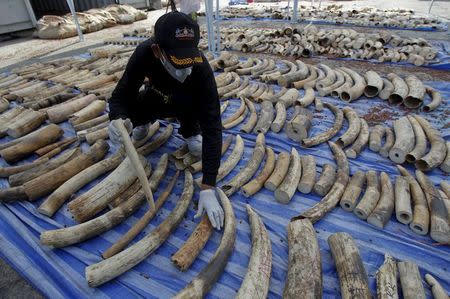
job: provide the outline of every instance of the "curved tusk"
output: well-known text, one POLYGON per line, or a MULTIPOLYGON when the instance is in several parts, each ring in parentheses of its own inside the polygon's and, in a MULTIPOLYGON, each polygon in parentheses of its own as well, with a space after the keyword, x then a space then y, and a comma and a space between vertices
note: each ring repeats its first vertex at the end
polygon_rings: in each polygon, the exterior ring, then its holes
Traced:
POLYGON ((159 134, 154 140, 141 146, 142 147, 137 147, 137 152, 142 155, 145 156, 149 155, 151 153, 159 148, 168 141, 168 140, 171 136, 173 132, 173 127, 170 123, 164 130, 164 131, 159 134))
POLYGON ((400 77, 393 73, 391 73, 387 75, 387 77, 392 83, 394 87, 394 91, 393 92, 389 97, 389 103, 392 104, 398 104, 402 103, 408 94, 408 86, 404 80, 400 77))
POLYGON ((288 137, 293 140, 299 142, 303 139, 307 138, 309 129, 311 125, 312 113, 308 110, 300 106, 296 106, 293 115, 292 119, 287 122, 285 130, 288 137))
POLYGON ((418 121, 425 133, 430 143, 430 150, 427 154, 416 161, 415 166, 420 170, 424 171, 428 171, 440 165, 444 160, 446 155, 447 149, 445 141, 441 136, 438 130, 432 127, 432 126, 427 120, 417 115, 412 116, 418 121))
POLYGON ((319 91, 319 95, 324 96, 325 94, 322 95, 320 91, 322 89, 331 85, 335 82, 337 76, 336 75, 335 71, 333 70, 328 66, 324 64, 317 65, 323 69, 325 73, 325 77, 322 79, 317 81, 315 85, 316 90, 318 90, 319 91))
POLYGON ((412 231, 420 235, 424 235, 428 234, 429 228, 430 217, 428 204, 423 191, 421 187, 417 181, 406 169, 399 165, 397 167, 402 176, 403 176, 408 180, 413 204, 413 217, 411 223, 409 225, 412 231))
POLYGON ((225 101, 224 101, 222 105, 220 107, 220 114, 223 114, 229 105, 229 101, 227 100, 225 101))
POLYGON ((347 90, 353 86, 353 80, 351 76, 345 71, 341 69, 340 70, 344 77, 344 83, 339 87, 338 87, 331 91, 331 96, 334 97, 338 98, 343 91, 347 90))
POLYGON ((307 219, 301 219, 290 222, 287 229, 289 247, 288 266, 287 275, 283 293, 283 298, 313 298, 317 299, 322 298, 323 283, 320 250, 315 230, 311 222, 307 219))
MULTIPOLYGON (((221 153, 222 157, 225 152, 226 152, 230 145, 233 139, 233 136, 235 136, 231 134, 226 137, 226 138, 222 143, 221 153)), ((196 173, 202 169, 202 162, 201 160, 192 164, 188 167, 191 172, 192 173, 196 173)))
MULTIPOLYGON (((391 182, 389 176, 385 172, 381 172, 380 177, 381 187, 381 191, 380 198, 375 208, 367 218, 367 222, 379 228, 383 228, 390 219, 394 209, 394 190, 391 182)), ((397 201, 395 201, 395 205, 397 208, 397 201)), ((395 200, 397 199, 395 195, 395 200)))
POLYGON ((311 105, 315 98, 315 93, 313 88, 307 87, 305 90, 304 96, 300 99, 297 100, 296 104, 298 104, 303 107, 307 107, 310 105, 311 105))
POLYGON ((13 175, 8 178, 10 186, 17 186, 22 185, 27 182, 48 172, 58 167, 76 157, 81 153, 81 149, 77 147, 69 150, 59 156, 31 169, 13 175))
POLYGON ((240 131, 242 132, 249 133, 252 131, 255 126, 257 122, 258 117, 257 114, 254 104, 250 100, 246 99, 245 100, 245 101, 250 112, 250 116, 249 118, 243 127, 241 127, 240 131))
POLYGON ((254 133, 260 133, 264 134, 268 131, 273 120, 275 115, 274 107, 270 101, 264 101, 261 103, 260 114, 257 123, 253 130, 254 133))
POLYGON ((328 130, 313 137, 302 139, 301 144, 302 142, 302 146, 306 147, 310 147, 315 146, 329 140, 330 139, 338 133, 341 128, 343 123, 344 115, 342 111, 337 107, 329 103, 324 103, 324 105, 332 111, 335 116, 335 121, 332 127, 328 130))
POLYGON ((292 70, 289 72, 285 74, 280 76, 277 81, 278 85, 285 87, 289 87, 291 86, 293 82, 298 81, 304 79, 308 76, 309 72, 308 66, 299 60, 296 60, 297 67, 297 71, 291 72, 292 70))
MULTIPOLYGON (((235 167, 238 164, 242 157, 244 150, 244 143, 240 135, 236 135, 236 138, 234 146, 232 152, 228 157, 226 161, 220 165, 218 172, 217 178, 217 182, 220 181, 230 173, 235 167)), ((201 177, 195 180, 197 181, 195 182, 200 183, 201 181, 201 177)))
POLYGON ((249 86, 250 82, 248 77, 245 77, 241 82, 238 88, 230 91, 229 92, 224 94, 222 98, 230 98, 237 95, 240 91, 244 90, 245 88, 249 86))
POLYGON ((109 145, 104 141, 99 141, 90 148, 88 152, 80 155, 60 166, 24 184, 23 186, 27 195, 32 202, 42 196, 49 194, 70 178, 86 168, 94 164, 103 158, 109 150, 109 145))
POLYGON ((450 173, 450 143, 448 140, 446 143, 446 155, 444 161, 441 163, 440 168, 443 172, 450 173))
POLYGON ((394 122, 395 142, 389 152, 389 158, 394 162, 398 164, 402 164, 405 160, 406 155, 411 152, 414 148, 415 144, 415 137, 413 129, 410 122, 406 116, 404 116, 394 122))
POLYGON ((276 200, 281 203, 286 204, 290 201, 296 190, 302 173, 301 162, 300 157, 296 149, 292 147, 291 154, 289 166, 287 173, 282 182, 277 188, 274 193, 276 200))
POLYGON ((54 142, 62 136, 64 132, 59 126, 54 124, 50 124, 33 132, 4 144, 0 152, 0 156, 8 163, 13 163, 22 159, 30 155, 36 150, 54 142))
POLYGON ((271 125, 271 130, 276 133, 280 132, 280 131, 284 126, 286 119, 286 107, 284 103, 285 102, 280 101, 275 104, 276 114, 276 116, 274 120, 271 125))
POLYGON ((396 217, 399 222, 408 225, 412 220, 412 214, 410 190, 410 185, 408 179, 402 176, 397 176, 395 184, 395 205, 396 217))
MULTIPOLYGON (((139 149, 141 147, 145 144, 146 144, 149 139, 159 130, 160 126, 160 125, 159 121, 155 121, 149 128, 148 131, 147 136, 142 139, 138 140, 140 141, 133 140, 133 145, 134 143, 135 148, 139 149)), ((159 135, 158 138, 160 138, 159 135)), ((167 133, 168 135, 168 132, 167 133)))
POLYGON ((368 299, 372 298, 369 287, 367 274, 360 256, 359 251, 354 241, 350 235, 344 232, 339 232, 332 235, 328 238, 328 242, 336 267, 340 283, 341 294, 342 298, 351 298, 356 296, 362 299, 368 299))
POLYGON ((182 220, 192 198, 194 192, 192 176, 189 171, 185 171, 185 180, 183 192, 176 206, 163 222, 156 228, 142 239, 128 248, 110 258, 89 266, 86 269, 86 279, 90 287, 95 287, 109 281, 122 274, 141 262, 157 249, 169 236, 171 232, 175 229, 182 220))
POLYGON ((275 166, 273 171, 269 177, 264 183, 264 187, 269 190, 274 191, 276 190, 283 180, 287 173, 289 167, 290 155, 289 153, 285 152, 280 152, 278 155, 275 166))
MULTIPOLYGON (((302 80, 297 81, 292 84, 294 88, 299 89, 304 88, 306 84, 316 80, 318 76, 316 69, 317 70, 316 66, 308 65, 307 66, 309 70, 309 76, 306 78, 302 80)), ((313 87, 315 85, 314 83, 313 87)))
POLYGON ((366 174, 367 187, 363 196, 360 201, 357 205, 354 210, 355 215, 359 218, 365 220, 372 212, 375 208, 379 200, 380 196, 380 187, 378 175, 377 175, 376 171, 369 170, 366 174))
MULTIPOLYGON (((86 192, 71 201, 68 205, 68 209, 75 219, 79 222, 84 222, 90 219, 99 212, 106 208, 109 202, 115 198, 119 194, 129 188, 137 178, 134 168, 134 165, 128 157, 121 162, 119 166, 104 179, 86 192)), ((141 156, 139 161, 143 165, 147 164, 145 158, 141 156)))
MULTIPOLYGON (((121 203, 116 207, 106 213, 81 224, 76 225, 59 229, 45 231, 41 233, 40 240, 42 244, 56 248, 64 247, 79 243, 94 237, 111 229, 125 220, 133 213, 134 213, 144 200, 145 199, 144 192, 140 190, 131 195, 127 200, 121 203)), ((147 167, 148 170, 151 170, 147 167)))
POLYGON ((367 97, 373 97, 377 96, 382 89, 383 87, 383 81, 379 75, 374 71, 367 71, 364 76, 367 83, 367 85, 364 90, 364 95, 367 97))
MULTIPOLYGON (((294 217, 293 220, 298 219, 310 219, 312 223, 314 223, 319 220, 336 206, 345 190, 349 177, 349 166, 348 161, 344 153, 341 148, 332 142, 328 142, 329 145, 334 155, 336 161, 337 167, 337 173, 336 180, 333 185, 331 189, 320 202, 316 204, 311 208, 302 213, 298 216, 294 217)), ((302 165, 303 168, 303 162, 302 165)))
POLYGON ((333 72, 335 73, 336 77, 336 81, 330 85, 326 86, 323 84, 329 82, 324 82, 322 81, 326 79, 323 79, 319 82, 316 84, 316 88, 318 91, 320 96, 324 96, 329 95, 331 94, 333 90, 335 90, 343 85, 345 81, 345 79, 342 71, 338 70, 334 70, 333 72))
POLYGON ((216 87, 219 88, 223 87, 229 84, 230 84, 233 79, 233 78, 232 74, 227 72, 228 73, 224 73, 217 75, 219 76, 215 76, 216 87))
POLYGON ((223 191, 219 189, 217 189, 225 214, 225 225, 223 235, 220 244, 211 260, 205 268, 182 290, 175 296, 172 298, 203 298, 206 294, 213 286, 226 266, 228 259, 233 250, 236 236, 236 222, 231 203, 223 191))
POLYGON ((237 299, 256 298, 266 298, 269 288, 272 264, 272 252, 270 239, 264 224, 256 212, 247 203, 246 207, 250 222, 252 241, 252 251, 246 275, 236 296, 237 299))
POLYGON ((334 166, 330 164, 324 164, 322 168, 322 172, 320 176, 318 181, 315 184, 313 188, 314 192, 321 196, 325 196, 328 193, 332 186, 335 180, 336 176, 336 170, 334 166))
POLYGON ((246 166, 238 173, 232 178, 221 186, 221 188, 227 196, 231 196, 233 194, 241 187, 251 179, 258 169, 264 157, 265 153, 265 137, 261 132, 257 137, 251 158, 248 161, 246 166))
POLYGON ((224 128, 227 124, 232 122, 237 119, 244 113, 246 106, 244 99, 243 100, 241 97, 240 102, 241 100, 239 108, 231 115, 229 117, 222 121, 222 125, 224 128))
POLYGON ((354 210, 357 201, 362 191, 362 187, 366 180, 366 176, 364 172, 357 170, 353 175, 350 180, 350 181, 347 185, 343 195, 340 201, 340 206, 345 210, 351 212, 354 210))
POLYGON ((117 167, 123 159, 120 155, 117 154, 111 157, 94 164, 75 175, 70 178, 60 186, 39 206, 38 211, 39 212, 49 217, 53 216, 56 211, 61 207, 66 200, 85 185, 99 177, 101 175, 117 167))
POLYGON ((314 157, 310 155, 306 155, 301 157, 301 166, 303 171, 297 188, 299 192, 306 194, 310 193, 312 190, 316 180, 316 162, 314 157))
POLYGON ((447 211, 445 204, 443 201, 444 200, 439 193, 432 182, 429 179, 422 171, 416 169, 416 176, 419 183, 423 190, 429 206, 430 208, 430 235, 432 239, 436 241, 447 245, 450 241, 450 230, 447 211))
POLYGON ((367 144, 369 140, 369 127, 366 121, 362 118, 360 118, 361 127, 357 138, 350 148, 348 148, 345 152, 348 158, 353 158, 353 159, 357 157, 367 144))
POLYGON ((50 122, 55 123, 63 122, 69 118, 73 114, 87 106, 91 103, 95 101, 97 97, 93 94, 90 94, 67 103, 63 103, 56 106, 52 107, 47 110, 47 114, 50 122))
POLYGON ((406 107, 411 108, 417 108, 421 106, 425 95, 425 88, 423 84, 416 76, 411 75, 405 78, 405 80, 409 90, 408 95, 404 98, 403 102, 406 107))
POLYGON ((238 88, 239 88, 240 84, 241 84, 241 80, 238 74, 231 72, 233 79, 228 85, 221 87, 220 87, 217 89, 219 97, 223 98, 223 95, 229 93, 229 92, 238 88))
MULTIPOLYGON (((155 204, 155 211, 149 210, 143 215, 141 219, 137 222, 116 242, 103 253, 102 256, 105 259, 109 258, 118 253, 122 251, 134 238, 147 226, 151 219, 155 216, 157 212, 169 197, 176 182, 179 176, 180 171, 177 171, 170 181, 165 189, 160 195, 157 200, 155 204)), ((164 171, 164 172, 159 170, 158 166, 153 174, 160 172, 164 174, 167 169, 167 164, 164 171)), ((156 187, 154 190, 156 191, 156 187)))
POLYGON ((285 93, 277 98, 275 95, 274 98, 279 102, 284 102, 287 108, 291 106, 298 101, 299 93, 297 89, 293 88, 288 88, 285 93))
POLYGON ((266 153, 267 153, 264 167, 259 174, 259 175, 249 182, 242 187, 241 190, 244 196, 249 197, 253 195, 259 191, 264 185, 264 184, 271 174, 272 174, 275 167, 275 159, 276 161, 275 155, 273 151, 270 147, 266 147, 266 153))
POLYGON ((442 102, 442 97, 440 93, 434 89, 428 86, 426 86, 425 89, 426 91, 430 96, 432 100, 431 102, 426 105, 423 106, 423 111, 425 112, 429 112, 436 109, 442 102))
POLYGON ((345 72, 351 76, 354 82, 354 85, 348 89, 343 89, 339 96, 340 96, 341 100, 342 100, 346 102, 350 102, 359 98, 363 93, 366 86, 366 84, 364 78, 354 71, 345 67, 342 67, 341 70, 345 72))
POLYGON ((383 100, 388 100, 394 91, 394 86, 390 80, 385 78, 382 78, 383 86, 378 95, 379 98, 383 100))
POLYGON ((437 280, 431 275, 427 273, 425 276, 425 281, 430 285, 434 299, 448 299, 449 296, 448 296, 447 292, 437 280))
POLYGON ((407 261, 403 262, 398 262, 398 268, 402 290, 403 297, 406 299, 425 299, 426 297, 425 292, 419 270, 418 265, 412 262, 407 261))
POLYGON ((377 296, 381 299, 398 299, 397 273, 397 266, 395 261, 390 255, 386 254, 385 255, 384 263, 380 267, 376 273, 377 296))
POLYGON ((416 119, 410 115, 406 115, 413 129, 415 137, 415 146, 413 150, 405 156, 406 161, 410 163, 414 163, 418 160, 424 156, 427 150, 427 142, 426 138, 425 133, 422 128, 422 127, 416 119))
POLYGON ((385 127, 385 134, 386 136, 384 145, 381 147, 379 152, 380 154, 381 155, 386 158, 389 157, 389 152, 392 147, 393 147, 395 140, 394 133, 392 129, 388 127, 385 127))
POLYGON ((349 124, 347 131, 337 139, 336 144, 342 147, 345 147, 351 144, 355 141, 359 134, 361 126, 360 118, 359 117, 355 110, 347 106, 342 109, 347 120, 349 124))

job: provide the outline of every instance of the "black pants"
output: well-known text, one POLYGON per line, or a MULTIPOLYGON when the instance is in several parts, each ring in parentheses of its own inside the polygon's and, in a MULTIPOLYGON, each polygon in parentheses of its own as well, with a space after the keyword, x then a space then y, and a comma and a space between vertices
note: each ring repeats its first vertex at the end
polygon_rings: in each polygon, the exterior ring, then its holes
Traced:
POLYGON ((145 90, 139 92, 138 98, 132 105, 130 118, 134 126, 138 126, 153 122, 158 119, 170 118, 174 117, 179 121, 180 125, 179 133, 185 138, 200 134, 201 132, 198 121, 197 112, 193 109, 192 100, 184 95, 175 95, 168 97, 155 90, 150 87, 146 87, 145 90))

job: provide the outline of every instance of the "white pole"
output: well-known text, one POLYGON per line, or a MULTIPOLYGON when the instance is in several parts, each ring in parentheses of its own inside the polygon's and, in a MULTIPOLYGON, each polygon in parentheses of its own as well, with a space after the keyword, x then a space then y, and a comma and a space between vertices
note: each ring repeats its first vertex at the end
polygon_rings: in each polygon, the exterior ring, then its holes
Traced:
POLYGON ((72 16, 74 20, 75 24, 76 25, 79 38, 79 41, 82 42, 84 41, 84 37, 80 26, 75 12, 74 4, 73 0, 66 0, 71 12, 72 16))
POLYGON ((430 14, 432 7, 434 3, 434 0, 431 0, 430 6, 429 7, 428 14, 430 14))
POLYGON ((296 23, 298 18, 298 0, 294 0, 293 10, 293 14, 292 21, 294 23, 296 23))
POLYGON ((35 27, 37 23, 37 22, 34 12, 29 0, 24 0, 26 7, 32 23, 35 27))

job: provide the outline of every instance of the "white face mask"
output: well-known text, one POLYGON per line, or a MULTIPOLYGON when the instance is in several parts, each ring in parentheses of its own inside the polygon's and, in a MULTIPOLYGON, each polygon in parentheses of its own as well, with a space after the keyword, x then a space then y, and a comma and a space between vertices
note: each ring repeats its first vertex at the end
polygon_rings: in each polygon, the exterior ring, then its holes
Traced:
POLYGON ((179 69, 175 68, 167 59, 164 53, 160 59, 160 60, 162 64, 168 73, 175 79, 181 83, 183 83, 190 74, 191 74, 192 70, 192 66, 187 68, 179 69))

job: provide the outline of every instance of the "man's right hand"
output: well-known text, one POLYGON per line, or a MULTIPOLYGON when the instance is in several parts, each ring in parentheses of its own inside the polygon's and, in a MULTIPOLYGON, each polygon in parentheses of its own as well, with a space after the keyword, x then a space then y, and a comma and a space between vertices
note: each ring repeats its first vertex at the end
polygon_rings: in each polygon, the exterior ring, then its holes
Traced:
MULTIPOLYGON (((122 121, 122 119, 114 119, 116 120, 111 120, 109 125, 108 128, 108 132, 109 138, 112 142, 113 144, 120 145, 123 143, 122 139, 119 132, 116 127, 115 123, 119 121, 122 121)), ((130 135, 131 131, 132 132, 133 127, 131 122, 128 118, 124 120, 123 121, 124 125, 130 135)))

